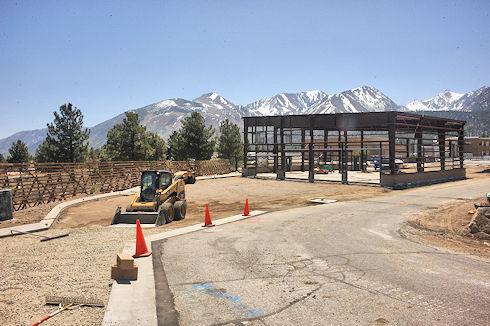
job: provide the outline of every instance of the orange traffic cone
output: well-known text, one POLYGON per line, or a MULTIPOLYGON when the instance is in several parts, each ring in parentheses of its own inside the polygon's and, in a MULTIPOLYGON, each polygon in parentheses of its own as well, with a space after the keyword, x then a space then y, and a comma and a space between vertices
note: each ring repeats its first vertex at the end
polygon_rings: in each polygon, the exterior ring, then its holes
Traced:
POLYGON ((208 204, 206 204, 205 209, 205 218, 204 225, 201 226, 204 227, 211 227, 215 225, 213 224, 212 223, 212 222, 208 206, 208 204))
POLYGON ((141 257, 145 257, 151 255, 152 252, 148 250, 144 237, 140 222, 138 218, 136 221, 136 247, 135 254, 132 256, 135 258, 141 257))
POLYGON ((246 200, 244 212, 242 215, 243 216, 250 216, 249 206, 248 199, 248 197, 246 200))

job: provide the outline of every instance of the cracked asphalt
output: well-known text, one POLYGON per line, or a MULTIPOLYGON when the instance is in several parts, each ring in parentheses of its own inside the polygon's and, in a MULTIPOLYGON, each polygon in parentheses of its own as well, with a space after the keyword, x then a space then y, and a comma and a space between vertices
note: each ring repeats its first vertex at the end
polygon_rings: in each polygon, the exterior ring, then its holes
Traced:
POLYGON ((490 325, 490 262, 466 255, 426 246, 406 240, 397 232, 408 216, 421 210, 434 208, 447 201, 478 196, 488 191, 488 179, 476 181, 469 180, 451 183, 443 187, 430 187, 395 192, 391 195, 360 201, 343 202, 281 211, 152 243, 159 264, 155 264, 155 279, 157 290, 157 312, 159 324, 202 325, 477 325, 490 325))

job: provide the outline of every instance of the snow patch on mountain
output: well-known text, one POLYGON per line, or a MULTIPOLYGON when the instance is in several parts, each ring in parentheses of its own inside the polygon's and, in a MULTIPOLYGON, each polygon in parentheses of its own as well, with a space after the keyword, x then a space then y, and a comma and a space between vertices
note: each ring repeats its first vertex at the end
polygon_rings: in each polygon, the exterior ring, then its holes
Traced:
POLYGON ((247 105, 243 108, 252 116, 281 115, 302 114, 312 105, 320 101, 327 96, 323 91, 314 90, 298 93, 282 93, 269 98, 262 99, 247 105))
POLYGON ((379 112, 397 110, 400 108, 394 102, 381 92, 375 88, 367 86, 363 86, 346 91, 337 94, 329 95, 324 98, 319 102, 311 106, 306 113, 311 114, 345 113, 372 112, 379 112))
POLYGON ((439 94, 432 98, 425 100, 416 100, 409 103, 405 106, 407 110, 412 111, 443 111, 460 110, 464 109, 459 100, 466 94, 456 93, 449 90, 445 90, 445 91, 439 94))

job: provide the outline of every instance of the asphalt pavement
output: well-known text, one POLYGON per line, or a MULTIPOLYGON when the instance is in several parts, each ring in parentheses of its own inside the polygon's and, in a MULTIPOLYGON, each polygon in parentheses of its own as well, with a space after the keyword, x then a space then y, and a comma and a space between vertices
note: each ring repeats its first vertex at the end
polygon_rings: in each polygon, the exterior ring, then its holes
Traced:
POLYGON ((158 324, 163 325, 398 325, 490 325, 490 263, 475 257, 430 247, 407 240, 397 232, 409 215, 425 209, 436 208, 444 202, 478 196, 490 191, 489 179, 475 181, 469 180, 445 184, 444 187, 428 187, 394 192, 390 195, 359 201, 341 202, 276 212, 204 230, 153 242, 155 278, 158 324))

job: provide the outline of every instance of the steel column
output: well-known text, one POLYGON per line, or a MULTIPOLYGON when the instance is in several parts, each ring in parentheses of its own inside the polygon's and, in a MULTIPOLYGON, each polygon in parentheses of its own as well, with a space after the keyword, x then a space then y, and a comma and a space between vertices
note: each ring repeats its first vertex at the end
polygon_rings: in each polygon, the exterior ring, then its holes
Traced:
MULTIPOLYGON (((301 153, 301 171, 305 172, 305 153, 303 150, 301 153)), ((302 150, 305 146, 305 131, 302 127, 301 132, 301 140, 302 146, 301 144, 302 150)))
POLYGON ((273 134, 273 138, 274 146, 273 150, 274 156, 274 163, 273 172, 276 173, 277 173, 278 165, 278 148, 277 141, 278 143, 277 131, 277 127, 274 127, 273 134))
POLYGON ((445 132, 441 131, 438 134, 439 152, 440 166, 441 170, 445 170, 445 149, 446 145, 445 140, 445 132))
POLYGON ((244 139, 243 156, 244 154, 243 161, 243 168, 246 172, 247 170, 247 160, 249 143, 248 138, 248 119, 244 119, 244 139))
POLYGON ((417 156, 416 160, 417 164, 417 172, 424 172, 424 165, 425 165, 423 161, 424 159, 422 151, 422 141, 423 137, 422 132, 421 130, 417 130, 415 133, 415 137, 417 142, 416 148, 417 146, 417 156))
POLYGON ((360 165, 360 170, 364 172, 366 171, 365 164, 365 151, 363 150, 364 146, 364 131, 361 131, 360 140, 361 149, 360 156, 360 161, 361 167, 360 165))
MULTIPOLYGON (((388 127, 389 147, 389 164, 390 172, 393 176, 396 172, 395 159, 395 146, 396 128, 395 123, 391 122, 388 127)), ((382 161, 379 163, 382 164, 382 161)))
POLYGON ((464 166, 464 131, 463 127, 461 127, 458 134, 458 148, 460 164, 460 168, 463 168, 464 166))

